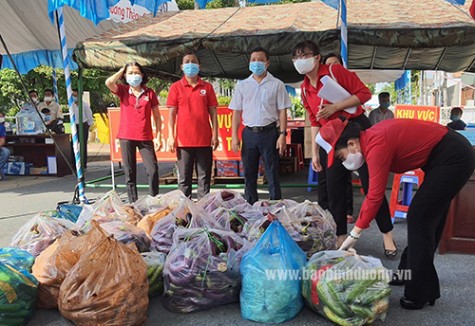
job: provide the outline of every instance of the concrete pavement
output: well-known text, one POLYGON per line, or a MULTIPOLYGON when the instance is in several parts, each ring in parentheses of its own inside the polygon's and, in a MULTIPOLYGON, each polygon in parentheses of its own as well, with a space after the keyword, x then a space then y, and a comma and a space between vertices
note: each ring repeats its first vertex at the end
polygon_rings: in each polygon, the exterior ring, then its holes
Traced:
MULTIPOLYGON (((452 254, 440 255, 436 254, 436 264, 441 284, 442 297, 434 307, 427 307, 420 311, 408 311, 400 308, 399 299, 403 293, 403 287, 393 287, 390 302, 390 306, 385 325, 475 325, 475 310, 473 306, 475 295, 472 282, 475 275, 475 260, 473 256, 452 254)), ((53 210, 58 202, 71 200, 76 182, 73 175, 61 178, 49 177, 26 177, 12 176, 0 183, 0 246, 7 246, 18 228, 30 218, 34 213, 45 210, 53 210)), ((211 310, 183 315, 170 312, 163 307, 159 298, 153 298, 150 303, 146 325, 154 325, 158 323, 165 323, 169 325, 256 325, 241 318, 238 304, 219 306, 211 310)), ((384 257, 382 239, 374 222, 370 229, 366 231, 356 248, 360 254, 373 256, 381 259, 384 266, 390 269, 396 269, 399 261, 391 261, 384 257)), ((73 325, 59 315, 58 310, 37 310, 29 326, 73 325)), ((285 323, 285 325, 332 325, 326 319, 305 308, 294 320, 285 323)), ((86 174, 87 181, 109 175, 109 161, 92 161, 86 174)), ((316 193, 302 188, 283 188, 284 198, 290 198, 300 202, 306 199, 316 200, 316 193)), ((406 242, 406 222, 402 220, 396 223, 394 232, 398 247, 402 250, 406 242)), ((306 183, 306 170, 283 178, 283 183, 306 183)), ((108 190, 86 188, 89 198, 99 197, 108 190)), ((355 188, 355 210, 358 211, 363 198, 355 188)), ((143 169, 140 169, 139 183, 147 184, 143 169)), ((169 165, 161 164, 161 173, 170 169, 169 165)), ((127 198, 123 190, 118 190, 122 198, 127 198)), ((116 182, 120 183, 124 181, 120 176, 116 182)), ((141 190, 139 195, 146 195, 146 191, 141 190)), ((265 198, 266 192, 262 191, 261 197, 265 198)))

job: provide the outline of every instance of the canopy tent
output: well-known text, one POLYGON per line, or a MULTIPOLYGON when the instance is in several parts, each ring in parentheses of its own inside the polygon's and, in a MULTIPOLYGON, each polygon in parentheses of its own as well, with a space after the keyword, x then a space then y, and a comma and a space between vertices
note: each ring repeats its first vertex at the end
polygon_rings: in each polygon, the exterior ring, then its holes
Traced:
MULTIPOLYGON (((106 70, 116 70, 128 61, 134 60, 149 68, 151 72, 164 78, 174 79, 181 76, 180 59, 185 52, 194 51, 198 53, 202 64, 201 75, 206 76, 241 79, 247 77, 249 73, 247 68, 250 50, 258 45, 269 49, 271 56, 270 72, 287 83, 302 80, 293 67, 291 59, 291 50, 300 41, 311 39, 320 44, 323 53, 339 50, 339 31, 336 27, 337 11, 321 2, 306 3, 238 8, 232 8, 198 11, 183 11, 175 13, 165 13, 157 17, 144 17, 132 26, 124 26, 119 30, 110 30, 78 44, 74 52, 79 64, 84 67, 94 67, 106 70)), ((348 5, 348 39, 349 49, 348 68, 353 69, 390 69, 401 70, 412 69, 456 71, 475 71, 475 21, 469 16, 469 5, 455 6, 443 0, 417 0, 403 3, 388 0, 380 1, 376 7, 373 2, 366 0, 349 0, 348 5)))
MULTIPOLYGON (((0 25, 0 33, 4 39, 21 73, 26 73, 30 70, 41 64, 62 68, 62 61, 58 33, 56 25, 52 24, 48 14, 48 5, 47 0, 24 0, 20 1, 12 0, 2 0, 0 3, 0 20, 3 22, 0 25)), ((66 35, 72 51, 75 44, 88 38, 103 32, 109 29, 119 27, 120 24, 109 21, 103 21, 95 27, 94 23, 85 18, 81 17, 78 11, 68 7, 64 7, 63 12, 65 19, 68 23, 66 27, 66 35)), ((6 55, 5 49, 1 46, 0 53, 3 57, 2 68, 13 68, 12 63, 6 55)))

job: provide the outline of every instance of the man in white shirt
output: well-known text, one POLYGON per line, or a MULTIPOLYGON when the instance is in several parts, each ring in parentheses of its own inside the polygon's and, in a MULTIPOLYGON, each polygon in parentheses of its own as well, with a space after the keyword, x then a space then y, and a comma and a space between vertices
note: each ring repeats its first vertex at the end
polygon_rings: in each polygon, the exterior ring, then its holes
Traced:
POLYGON ((279 156, 284 153, 286 146, 287 109, 291 107, 290 99, 283 82, 272 76, 267 70, 270 63, 268 50, 261 48, 256 48, 251 52, 249 70, 253 73, 250 77, 237 84, 234 95, 229 106, 233 110, 232 127, 232 148, 234 152, 239 151, 240 143, 238 132, 241 120, 245 127, 242 133, 242 150, 241 155, 244 166, 245 188, 245 198, 251 205, 258 200, 257 183, 259 160, 262 155, 268 182, 270 200, 277 200, 282 198, 278 174, 279 156))
MULTIPOLYGON (((92 111, 90 107, 87 103, 83 101, 82 109, 83 113, 82 115, 83 119, 83 124, 82 124, 84 139, 84 168, 87 169, 87 147, 89 132, 90 127, 94 122, 92 111)), ((76 128, 79 134, 79 115, 78 98, 78 94, 77 90, 73 90, 72 94, 73 96, 74 103, 72 108, 76 119, 76 128)))
POLYGON ((391 119, 395 118, 393 112, 389 110, 390 102, 390 94, 387 92, 383 92, 378 95, 379 105, 380 103, 379 107, 370 112, 369 117, 369 119, 372 125, 374 125, 379 122, 383 120, 391 119))
POLYGON ((54 94, 53 90, 49 89, 45 89, 44 92, 44 101, 40 103, 39 102, 38 108, 41 113, 44 108, 49 109, 49 118, 45 119, 45 123, 47 126, 51 126, 55 125, 58 121, 59 120, 63 120, 64 118, 60 107, 58 103, 54 101, 54 94))

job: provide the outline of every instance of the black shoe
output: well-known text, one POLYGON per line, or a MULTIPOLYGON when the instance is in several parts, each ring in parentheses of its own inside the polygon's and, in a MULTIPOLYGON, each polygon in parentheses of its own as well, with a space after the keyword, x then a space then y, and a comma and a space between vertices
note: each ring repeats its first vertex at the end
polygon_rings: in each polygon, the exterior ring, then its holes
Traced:
POLYGON ((401 286, 405 285, 405 280, 401 278, 399 278, 399 274, 397 273, 393 273, 392 278, 392 280, 387 284, 394 286, 401 286))
POLYGON ((428 305, 433 306, 435 305, 435 300, 430 301, 428 302, 420 303, 414 302, 404 297, 401 297, 400 302, 400 306, 401 304, 402 308, 410 310, 418 310, 423 309, 426 304, 430 304, 428 305))
POLYGON ((397 248, 394 250, 388 250, 384 247, 384 243, 383 242, 384 253, 387 258, 391 260, 393 260, 397 255, 398 251, 397 246, 394 240, 393 239, 394 246, 397 248))

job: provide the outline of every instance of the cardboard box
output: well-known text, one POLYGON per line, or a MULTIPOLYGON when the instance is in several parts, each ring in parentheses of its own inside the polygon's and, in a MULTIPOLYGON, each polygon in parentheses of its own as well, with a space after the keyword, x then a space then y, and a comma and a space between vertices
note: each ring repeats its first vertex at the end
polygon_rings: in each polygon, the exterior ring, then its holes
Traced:
MULTIPOLYGON (((263 159, 261 158, 259 163, 258 172, 258 177, 261 177, 265 175, 265 168, 263 159)), ((244 177, 244 164, 241 162, 239 162, 239 175, 240 177, 244 177)))
POLYGON ((239 161, 235 160, 223 161, 225 160, 220 160, 216 161, 216 176, 219 177, 238 177, 239 175, 239 161))

